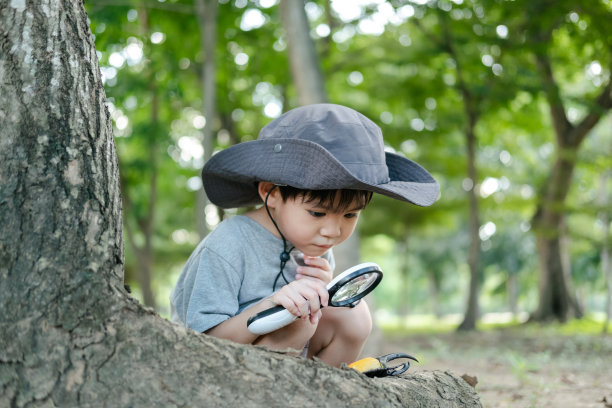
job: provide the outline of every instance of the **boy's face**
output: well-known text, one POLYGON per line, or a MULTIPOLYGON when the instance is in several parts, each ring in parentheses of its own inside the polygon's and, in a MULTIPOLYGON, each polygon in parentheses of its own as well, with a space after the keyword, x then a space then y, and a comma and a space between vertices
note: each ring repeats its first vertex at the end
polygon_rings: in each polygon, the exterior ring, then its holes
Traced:
POLYGON ((283 201, 279 191, 275 189, 272 193, 269 202, 269 207, 279 228, 287 240, 306 256, 320 256, 349 237, 355 229, 362 208, 360 204, 356 203, 345 210, 339 211, 333 206, 327 208, 316 202, 304 202, 303 197, 299 196, 283 201))

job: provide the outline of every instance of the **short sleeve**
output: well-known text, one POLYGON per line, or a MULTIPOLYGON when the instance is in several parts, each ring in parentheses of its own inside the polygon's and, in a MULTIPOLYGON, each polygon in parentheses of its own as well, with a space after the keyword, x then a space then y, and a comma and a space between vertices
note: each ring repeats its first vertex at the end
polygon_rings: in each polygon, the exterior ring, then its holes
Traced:
POLYGON ((191 287, 190 293, 183 293, 184 315, 184 321, 186 326, 198 332, 203 332, 236 315, 239 309, 239 294, 242 278, 239 271, 220 255, 208 248, 204 248, 192 266, 192 275, 186 278, 193 279, 192 286, 188 282, 186 287, 191 287))

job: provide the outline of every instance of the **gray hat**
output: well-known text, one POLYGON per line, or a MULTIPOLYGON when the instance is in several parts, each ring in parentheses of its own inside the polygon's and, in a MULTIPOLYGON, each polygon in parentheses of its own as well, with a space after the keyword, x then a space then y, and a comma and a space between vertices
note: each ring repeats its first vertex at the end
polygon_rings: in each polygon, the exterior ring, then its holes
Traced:
POLYGON ((212 156, 203 168, 202 177, 206 194, 212 203, 224 208, 249 206, 261 203, 256 182, 265 181, 307 190, 327 190, 344 189, 367 190, 421 206, 429 206, 435 202, 439 194, 439 185, 427 171, 415 162, 394 153, 385 152, 381 130, 375 123, 356 111, 347 107, 331 104, 315 104, 297 108, 287 112, 264 127, 255 141, 244 142, 230 147, 212 156))

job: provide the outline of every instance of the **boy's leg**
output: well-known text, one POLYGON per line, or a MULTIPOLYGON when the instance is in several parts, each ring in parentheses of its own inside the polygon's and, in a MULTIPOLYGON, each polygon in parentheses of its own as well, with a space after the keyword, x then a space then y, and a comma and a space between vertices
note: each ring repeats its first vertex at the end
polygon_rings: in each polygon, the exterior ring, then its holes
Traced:
POLYGON ((323 313, 314 336, 310 340, 308 357, 316 356, 329 365, 339 366, 343 363, 351 363, 357 359, 372 329, 372 322, 370 312, 366 303, 363 299, 355 308, 341 308, 329 307, 322 309, 323 313))
POLYGON ((299 319, 289 325, 275 331, 259 337, 253 344, 265 346, 274 350, 281 350, 292 349, 296 350, 296 355, 300 354, 309 340, 314 334, 317 329, 317 324, 311 324, 309 319, 304 320, 299 319))

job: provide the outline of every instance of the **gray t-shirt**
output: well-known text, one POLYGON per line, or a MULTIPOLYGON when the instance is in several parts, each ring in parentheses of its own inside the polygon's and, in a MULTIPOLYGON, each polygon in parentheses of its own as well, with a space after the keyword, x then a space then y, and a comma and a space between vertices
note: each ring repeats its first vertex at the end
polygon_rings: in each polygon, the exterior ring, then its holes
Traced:
MULTIPOLYGON (((170 296, 171 310, 171 320, 199 332, 203 332, 236 315, 273 293, 273 285, 280 268, 280 255, 283 250, 283 242, 264 227, 248 216, 235 216, 220 223, 196 248, 187 262, 170 296)), ((284 267, 284 275, 290 283, 295 279, 297 266, 292 259, 284 267)), ((324 255, 333 269, 334 265, 332 250, 324 255)), ((280 276, 275 289, 279 289, 286 283, 280 276)))

